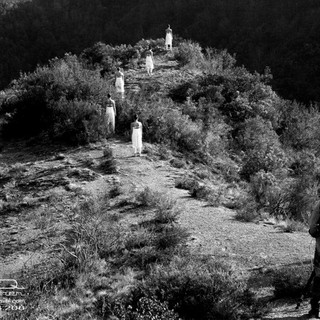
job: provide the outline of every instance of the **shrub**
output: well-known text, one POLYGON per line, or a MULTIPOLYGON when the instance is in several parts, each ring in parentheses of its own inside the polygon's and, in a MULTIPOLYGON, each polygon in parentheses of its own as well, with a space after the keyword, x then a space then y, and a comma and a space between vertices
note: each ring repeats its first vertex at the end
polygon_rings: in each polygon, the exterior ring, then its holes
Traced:
POLYGON ((157 198, 155 216, 155 222, 158 223, 165 223, 165 224, 169 223, 176 222, 177 218, 180 213, 180 211, 176 204, 176 200, 174 200, 169 196, 165 196, 163 195, 157 198))
POLYGON ((184 229, 178 226, 174 225, 170 224, 172 225, 161 226, 161 230, 156 235, 154 241, 155 248, 158 250, 166 250, 170 249, 171 250, 176 249, 179 245, 184 244, 189 236, 189 233, 184 229))
POLYGON ((121 243, 119 236, 120 232, 115 223, 106 213, 107 202, 105 198, 100 198, 98 199, 91 199, 75 207, 74 212, 77 218, 71 221, 72 228, 68 234, 65 248, 65 255, 70 263, 76 267, 76 269, 84 271, 93 262, 95 258, 99 257, 103 258, 112 253, 115 248, 121 243))
POLYGON ((284 190, 285 192, 283 196, 287 205, 285 208, 285 217, 286 217, 298 220, 298 221, 307 222, 309 219, 311 211, 318 198, 317 189, 318 191, 318 183, 309 177, 305 175, 293 181, 289 184, 288 189, 284 190))
POLYGON ((156 266, 151 270, 150 274, 141 285, 140 290, 148 297, 155 297, 160 301, 167 301, 169 308, 176 312, 184 319, 204 320, 209 319, 236 319, 241 313, 239 305, 243 304, 247 306, 252 302, 247 290, 245 282, 239 279, 232 271, 229 267, 209 258, 199 258, 193 257, 187 258, 175 257, 168 265, 160 266, 156 266))
POLYGON ((122 192, 121 188, 118 184, 114 186, 110 189, 109 193, 109 197, 111 198, 114 198, 122 194, 122 192))
POLYGON ((172 100, 166 99, 160 99, 152 98, 151 101, 147 101, 143 96, 135 96, 130 100, 121 101, 117 104, 118 112, 118 120, 116 130, 120 132, 128 132, 134 114, 137 113, 140 115, 140 120, 143 125, 143 132, 146 141, 156 143, 165 144, 179 151, 192 153, 201 152, 203 145, 203 136, 201 123, 194 122, 186 115, 182 115, 181 111, 177 109, 172 100))
POLYGON ((251 222, 257 219, 259 216, 257 203, 249 196, 250 197, 245 197, 240 200, 242 203, 240 206, 240 208, 236 210, 236 214, 235 219, 240 221, 247 222, 251 222))
POLYGON ((80 58, 89 66, 93 68, 102 68, 104 74, 109 72, 115 71, 116 67, 120 65, 126 66, 131 60, 137 56, 137 48, 127 45, 123 44, 119 46, 113 46, 107 45, 101 42, 99 42, 91 47, 86 49, 81 53, 80 58))
POLYGON ((222 202, 223 196, 225 192, 225 191, 224 187, 219 187, 217 191, 214 191, 209 194, 206 199, 209 205, 214 207, 218 207, 222 202))
POLYGON ((310 276, 311 272, 306 266, 301 265, 300 267, 290 267, 283 269, 273 271, 272 278, 272 284, 274 287, 274 294, 275 298, 295 298, 299 297, 302 293, 306 285, 308 277, 310 276))
POLYGON ((227 50, 221 50, 210 48, 206 48, 204 58, 202 64, 202 68, 207 72, 211 74, 215 74, 223 72, 224 70, 228 70, 232 69, 235 65, 236 61, 235 56, 228 53, 227 50))
POLYGON ((177 178, 175 181, 175 187, 180 189, 191 190, 195 187, 198 183, 195 179, 187 175, 181 178, 177 178))
POLYGON ((103 151, 103 157, 106 158, 112 158, 113 156, 113 151, 111 147, 109 146, 108 146, 104 148, 103 151))
POLYGON ((251 176, 250 182, 251 192, 255 198, 255 199, 260 205, 265 206, 269 205, 270 194, 272 191, 272 189, 276 188, 277 183, 277 179, 276 178, 272 173, 263 171, 263 170, 258 171, 255 175, 251 176))
POLYGON ((171 151, 167 145, 161 144, 158 149, 158 152, 160 160, 167 160, 171 158, 171 151))
POLYGON ((200 185, 198 182, 197 184, 193 186, 193 187, 190 191, 190 195, 195 198, 202 199, 208 199, 208 198, 213 191, 212 189, 204 185, 200 185))
POLYGON ((305 149, 314 148, 318 150, 320 145, 318 124, 320 119, 320 114, 318 108, 312 107, 308 108, 296 102, 291 102, 287 102, 282 104, 280 110, 281 136, 281 140, 285 145, 293 148, 298 151, 305 149))
POLYGON ((169 309, 167 304, 166 302, 162 302, 148 298, 144 297, 143 297, 139 300, 137 308, 134 314, 136 320, 177 320, 179 319, 177 314, 173 311, 169 309))
MULTIPOLYGON (((113 310, 113 314, 117 317, 114 319, 129 320, 179 320, 178 315, 173 311, 169 309, 166 302, 161 302, 154 298, 141 297, 134 308, 130 305, 126 306, 120 303, 118 303, 113 310)), ((111 320, 113 318, 107 318, 111 320)))
POLYGON ((243 130, 243 135, 241 145, 245 152, 244 163, 242 168, 240 174, 245 180, 250 180, 250 176, 261 170, 272 172, 285 166, 287 161, 286 155, 282 149, 277 135, 271 126, 271 123, 266 121, 259 117, 246 120, 243 130))
POLYGON ((135 197, 137 202, 140 206, 147 207, 153 207, 157 204, 160 194, 160 193, 154 191, 149 187, 145 187, 144 190, 138 193, 137 193, 135 197))
POLYGON ((203 59, 202 49, 198 43, 193 42, 189 40, 182 42, 178 45, 178 50, 179 51, 175 52, 175 59, 182 65, 193 64, 195 67, 198 63, 199 65, 203 59))
POLYGON ((99 106, 105 102, 107 91, 107 87, 97 72, 85 69, 78 60, 76 56, 66 54, 64 58, 51 60, 48 66, 38 67, 33 73, 27 74, 22 74, 18 80, 12 83, 12 87, 7 90, 14 93, 12 99, 7 99, 2 108, 1 113, 7 113, 11 115, 4 128, 4 133, 8 136, 20 135, 27 136, 37 135, 41 133, 48 133, 52 139, 67 140, 66 142, 81 143, 85 143, 89 141, 94 141, 106 135, 104 120, 99 113, 99 106))
POLYGON ((98 104, 82 101, 68 101, 63 98, 52 108, 52 128, 49 132, 50 136, 54 139, 73 144, 84 144, 104 138, 107 133, 106 118, 101 116, 99 110, 100 106, 98 104))
POLYGON ((209 169, 210 168, 203 166, 205 167, 199 167, 193 170, 194 174, 200 179, 202 180, 207 179, 212 179, 212 174, 209 169))
POLYGON ((165 41, 163 38, 160 38, 156 39, 143 39, 136 43, 134 47, 140 51, 138 52, 144 52, 150 48, 152 49, 154 53, 166 53, 165 46, 165 41))
POLYGON ((306 225, 303 223, 299 221, 292 219, 287 218, 281 226, 283 231, 286 232, 291 233, 297 231, 302 231, 306 229, 306 225))
POLYGON ((282 219, 290 221, 298 227, 298 223, 293 222, 295 221, 305 223, 308 221, 314 204, 318 198, 317 191, 318 193, 318 182, 313 177, 308 174, 304 174, 298 178, 289 178, 281 180, 277 180, 277 182, 268 188, 266 195, 267 203, 266 207, 270 214, 282 219))
POLYGON ((184 161, 176 158, 172 158, 174 159, 170 160, 170 163, 173 167, 178 168, 184 168, 185 166, 186 165, 184 161))
POLYGON ((114 158, 112 149, 109 147, 108 147, 104 149, 103 154, 104 155, 103 159, 100 164, 99 167, 104 173, 109 174, 118 173, 118 169, 116 164, 116 160, 114 158))

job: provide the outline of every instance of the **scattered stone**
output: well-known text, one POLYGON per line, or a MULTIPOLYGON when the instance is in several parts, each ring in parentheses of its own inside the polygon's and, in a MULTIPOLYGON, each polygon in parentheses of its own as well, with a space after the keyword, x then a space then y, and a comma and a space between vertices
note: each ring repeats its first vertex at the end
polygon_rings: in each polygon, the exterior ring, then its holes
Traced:
POLYGON ((72 159, 66 159, 65 163, 68 165, 73 166, 74 166, 78 163, 74 160, 72 159))
POLYGON ((69 183, 69 184, 65 186, 65 189, 68 191, 77 192, 75 193, 80 193, 84 191, 83 187, 82 187, 78 185, 73 183, 69 183))
POLYGON ((57 154, 54 158, 56 160, 63 160, 67 157, 62 153, 57 154))
POLYGON ((120 184, 120 178, 118 177, 112 177, 112 180, 114 184, 120 184))
POLYGON ((74 168, 68 172, 68 177, 70 178, 72 177, 82 181, 93 181, 97 179, 100 175, 93 171, 87 168, 74 168))

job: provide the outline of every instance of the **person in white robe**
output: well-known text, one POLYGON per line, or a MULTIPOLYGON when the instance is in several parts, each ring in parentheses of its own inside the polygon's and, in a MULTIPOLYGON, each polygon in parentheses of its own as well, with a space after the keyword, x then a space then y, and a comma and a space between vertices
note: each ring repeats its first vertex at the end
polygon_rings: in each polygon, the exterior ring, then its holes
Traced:
POLYGON ((115 101, 112 99, 110 94, 107 95, 108 99, 106 103, 106 116, 107 126, 108 132, 113 133, 115 132, 115 122, 116 110, 115 101))
POLYGON ((124 73, 122 72, 121 71, 119 67, 118 67, 116 72, 115 75, 115 82, 116 92, 121 94, 122 99, 124 96, 125 89, 124 88, 124 73))
POLYGON ((131 132, 132 146, 134 150, 134 156, 139 155, 137 156, 141 156, 142 148, 142 124, 143 123, 139 122, 139 118, 138 115, 135 115, 135 121, 131 123, 131 132))
POLYGON ((146 53, 146 69, 149 76, 151 76, 154 68, 153 55, 152 49, 149 49, 146 53))
POLYGON ((169 24, 167 30, 166 28, 166 33, 165 44, 166 50, 172 50, 172 44, 173 36, 172 29, 171 29, 169 24))

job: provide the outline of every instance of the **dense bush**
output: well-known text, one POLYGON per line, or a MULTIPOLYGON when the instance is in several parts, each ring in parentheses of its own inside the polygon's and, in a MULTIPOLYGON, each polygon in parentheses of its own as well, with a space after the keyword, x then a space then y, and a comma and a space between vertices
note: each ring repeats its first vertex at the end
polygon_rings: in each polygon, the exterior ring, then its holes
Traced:
POLYGON ((302 266, 298 267, 291 267, 284 269, 276 270, 272 272, 272 283, 274 287, 274 294, 275 298, 297 298, 302 294, 307 282, 309 276, 310 276, 311 272, 307 266, 300 265, 302 266))
POLYGON ((196 179, 191 177, 187 175, 180 178, 177 178, 175 181, 175 187, 181 189, 190 190, 194 188, 198 183, 196 179))
POLYGON ((8 92, 11 96, 2 103, 1 110, 2 114, 6 113, 11 116, 4 127, 4 133, 8 136, 30 136, 42 133, 46 133, 53 139, 58 139, 62 141, 76 143, 84 143, 97 140, 107 134, 103 117, 100 116, 100 106, 106 101, 107 87, 97 72, 85 69, 78 60, 76 56, 66 54, 63 59, 55 59, 51 60, 48 66, 38 67, 33 73, 27 74, 22 74, 18 80, 14 82, 8 92))
POLYGON ((126 66, 133 58, 137 58, 139 55, 138 49, 129 45, 125 45, 115 46, 107 45, 101 42, 98 42, 93 46, 84 50, 81 54, 80 57, 87 65, 96 68, 102 68, 104 74, 110 72, 114 72, 117 66, 126 66))
POLYGON ((128 320, 178 320, 180 319, 177 314, 173 311, 169 309, 166 302, 161 302, 153 298, 142 297, 139 300, 136 307, 134 309, 131 305, 127 306, 122 305, 124 304, 119 304, 114 308, 113 313, 117 318, 115 319, 128 320))
POLYGON ((191 41, 192 40, 186 40, 188 41, 181 42, 178 47, 176 51, 174 53, 175 59, 183 66, 188 64, 193 65, 195 66, 200 64, 203 59, 203 56, 202 49, 199 44, 191 41))
POLYGON ((314 149, 319 150, 320 146, 319 136, 319 128, 318 124, 320 119, 320 113, 316 107, 311 107, 307 109, 302 105, 295 102, 289 102, 289 101, 281 105, 280 112, 281 136, 281 140, 283 144, 292 148, 298 151, 305 149, 314 149))
POLYGON ((177 257, 168 265, 155 267, 139 289, 147 296, 154 297, 161 301, 167 301, 169 307, 179 314, 184 319, 197 319, 201 320, 210 319, 236 319, 242 313, 238 306, 243 304, 247 306, 253 302, 248 293, 245 282, 239 279, 228 266, 208 258, 181 258, 177 257))
POLYGON ((186 152, 196 152, 202 150, 204 137, 201 123, 193 122, 187 115, 183 115, 181 111, 177 109, 172 101, 167 99, 154 99, 148 102, 141 97, 136 97, 130 101, 126 100, 118 104, 119 110, 119 115, 117 125, 117 130, 124 132, 129 130, 134 114, 137 113, 141 116, 139 118, 143 125, 143 130, 144 136, 147 141, 152 142, 167 144, 176 149, 186 152))
POLYGON ((285 166, 287 161, 286 155, 282 149, 277 135, 272 128, 271 123, 266 121, 259 117, 247 119, 243 127, 243 133, 238 137, 239 144, 245 152, 244 163, 240 173, 243 178, 249 180, 251 175, 261 170, 272 172, 285 166))
POLYGON ((141 53, 146 51, 151 48, 152 50, 155 54, 159 53, 163 52, 162 53, 166 52, 165 47, 165 42, 164 38, 160 38, 156 39, 143 39, 136 43, 135 46, 141 53))
POLYGON ((256 220, 259 216, 258 207, 257 203, 249 194, 248 196, 240 198, 238 201, 237 206, 238 207, 236 211, 235 219, 244 222, 252 222, 256 220))

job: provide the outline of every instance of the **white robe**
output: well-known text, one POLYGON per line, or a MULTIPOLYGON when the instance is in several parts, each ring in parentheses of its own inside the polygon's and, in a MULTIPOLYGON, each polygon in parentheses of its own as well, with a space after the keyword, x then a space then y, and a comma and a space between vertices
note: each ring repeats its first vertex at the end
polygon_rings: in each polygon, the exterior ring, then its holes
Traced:
POLYGON ((115 130, 115 117, 114 108, 109 106, 106 109, 107 125, 111 124, 112 128, 113 133, 115 130))
POLYGON ((146 68, 149 69, 150 69, 151 73, 154 68, 153 60, 151 55, 147 55, 146 58, 146 68))
POLYGON ((132 135, 132 146, 136 151, 137 149, 141 151, 142 147, 142 128, 140 125, 139 128, 134 128, 133 126, 132 135))
POLYGON ((115 84, 116 90, 116 92, 120 93, 124 93, 124 81, 122 77, 117 77, 116 80, 115 84))
POLYGON ((169 33, 166 33, 165 44, 166 46, 170 45, 172 48, 172 43, 173 37, 171 32, 167 32, 169 33))

